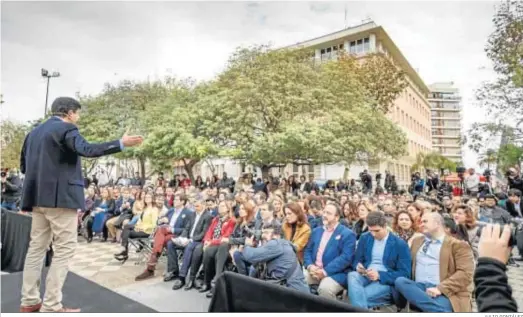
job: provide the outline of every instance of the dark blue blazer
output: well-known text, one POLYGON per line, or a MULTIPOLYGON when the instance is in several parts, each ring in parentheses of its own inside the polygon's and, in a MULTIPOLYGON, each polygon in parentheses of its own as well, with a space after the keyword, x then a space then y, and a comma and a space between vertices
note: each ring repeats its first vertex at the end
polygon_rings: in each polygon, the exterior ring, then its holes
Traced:
MULTIPOLYGON (((194 217, 194 212, 187 208, 183 208, 175 223, 174 222, 174 227, 171 228, 173 233, 176 237, 186 234, 187 238, 190 233, 192 221, 193 215, 194 217)), ((174 214, 175 208, 170 208, 166 216, 170 222, 174 214)))
MULTIPOLYGON (((327 244, 322 257, 323 265, 328 277, 330 277, 342 286, 347 287, 347 274, 350 270, 352 264, 355 251, 356 241, 356 236, 351 230, 340 224, 338 224, 327 244)), ((304 267, 306 268, 316 262, 316 257, 323 233, 324 233, 324 226, 314 229, 304 250, 304 267)))
MULTIPOLYGON (((389 232, 383 255, 383 265, 387 268, 387 272, 379 271, 379 281, 381 284, 393 286, 395 281, 398 277, 403 277, 410 278, 412 265, 410 250, 407 243, 392 233, 389 232)), ((358 263, 361 263, 366 268, 371 264, 372 258, 372 251, 375 239, 369 232, 362 234, 359 240, 353 263, 353 268, 356 268, 358 263)))
POLYGON ((26 136, 22 149, 20 170, 25 176, 23 187, 21 203, 21 209, 25 211, 32 211, 34 206, 42 207, 76 209, 85 210, 84 181, 82 173, 80 156, 89 157, 98 157, 122 151, 120 140, 98 144, 90 144, 81 136, 76 125, 65 122, 57 117, 52 117, 35 128, 26 136))

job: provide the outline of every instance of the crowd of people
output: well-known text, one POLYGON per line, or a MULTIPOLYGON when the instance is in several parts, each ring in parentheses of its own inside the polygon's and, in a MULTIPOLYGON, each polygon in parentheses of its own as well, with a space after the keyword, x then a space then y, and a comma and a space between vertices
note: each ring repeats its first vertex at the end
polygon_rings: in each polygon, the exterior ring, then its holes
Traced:
POLYGON ((505 275, 506 262, 480 258, 479 241, 489 222, 507 226, 506 231, 521 218, 521 190, 511 189, 505 202, 500 202, 495 195, 454 196, 434 190, 412 194, 405 191, 394 192, 363 193, 350 183, 342 186, 333 182, 320 186, 311 178, 300 177, 299 181, 292 176, 287 179, 255 180, 249 173, 235 182, 225 175, 204 181, 199 177, 194 183, 184 175, 177 175, 169 182, 161 174, 155 183, 132 184, 99 187, 92 181, 86 191, 86 209, 79 213, 79 228, 90 243, 97 232, 103 241, 121 244, 121 250, 113 256, 124 263, 129 257, 129 243, 134 241, 138 252, 147 252, 148 260, 143 272, 136 277, 137 282, 153 277, 159 260, 166 255, 167 265, 164 281, 174 281, 173 290, 194 289, 212 298, 214 280, 226 269, 298 290, 334 299, 342 299, 345 293, 352 306, 375 310, 390 306, 428 312, 471 312, 473 294, 486 294, 480 287, 496 287, 503 290, 506 296, 491 300, 477 300, 478 309, 483 312, 501 308, 505 311, 518 311, 505 275), (483 272, 485 265, 499 272, 504 278, 483 275, 483 285, 474 285, 473 276, 483 272))

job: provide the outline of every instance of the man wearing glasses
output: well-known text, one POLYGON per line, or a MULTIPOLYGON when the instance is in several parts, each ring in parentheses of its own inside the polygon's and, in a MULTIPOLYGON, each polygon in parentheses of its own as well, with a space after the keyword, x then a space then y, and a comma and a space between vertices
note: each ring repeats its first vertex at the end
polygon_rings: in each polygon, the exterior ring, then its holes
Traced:
MULTIPOLYGON (((425 236, 417 238, 413 241, 411 250, 413 279, 402 277, 397 278, 395 282, 395 288, 411 305, 424 312, 472 312, 470 287, 472 282, 474 267, 474 261, 471 247, 465 241, 461 241, 449 236, 445 235, 444 220, 439 213, 425 213, 422 218, 422 229, 425 236)), ((402 308, 399 303, 397 308, 402 308)))

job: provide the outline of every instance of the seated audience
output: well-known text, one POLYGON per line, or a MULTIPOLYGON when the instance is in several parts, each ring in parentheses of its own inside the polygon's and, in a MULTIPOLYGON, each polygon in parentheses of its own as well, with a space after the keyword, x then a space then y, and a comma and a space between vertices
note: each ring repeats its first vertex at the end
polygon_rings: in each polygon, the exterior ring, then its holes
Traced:
POLYGON ((354 233, 339 223, 341 215, 341 208, 335 203, 328 203, 323 211, 323 227, 319 227, 313 230, 310 238, 304 252, 304 266, 306 270, 305 274, 306 280, 309 285, 318 285, 318 292, 320 296, 327 297, 335 299, 338 294, 346 288, 347 282, 346 276, 351 266, 355 251, 356 237, 354 233))
POLYGON ((303 253, 308 241, 311 234, 311 229, 307 222, 305 214, 298 203, 288 203, 285 207, 285 221, 282 226, 283 236, 286 240, 291 241, 294 246, 298 256, 300 263, 303 263, 303 253))
POLYGON ((412 245, 412 241, 417 237, 424 236, 418 231, 419 229, 416 223, 413 219, 410 213, 406 211, 401 211, 396 214, 392 224, 392 228, 393 232, 397 235, 404 241, 408 243, 409 249, 412 245))
POLYGON ((358 215, 359 219, 355 224, 353 228, 353 230, 356 235, 356 239, 359 239, 361 235, 362 234, 368 231, 368 227, 366 224, 366 218, 367 216, 373 209, 369 202, 367 201, 360 201, 357 208, 358 208, 358 215))
POLYGON ((128 259, 128 249, 129 239, 136 238, 146 238, 150 236, 153 232, 155 228, 158 219, 159 211, 154 202, 152 194, 145 194, 145 206, 144 211, 140 219, 135 226, 129 224, 124 227, 122 234, 122 251, 115 254, 115 258, 123 263, 128 259))
POLYGON ((202 200, 197 200, 194 205, 195 213, 192 219, 190 229, 186 237, 186 232, 182 233, 181 238, 172 238, 168 245, 168 268, 176 266, 178 262, 178 256, 177 252, 178 246, 183 247, 183 257, 179 275, 173 286, 173 291, 182 288, 185 284, 187 274, 190 268, 190 275, 188 285, 183 289, 188 290, 193 289, 197 273, 202 263, 203 255, 203 248, 202 241, 206 232, 209 228, 213 219, 210 211, 206 209, 202 200))
MULTIPOLYGON (((88 242, 91 242, 93 238, 93 228, 94 220, 97 214, 101 213, 105 213, 102 221, 105 225, 105 220, 108 218, 107 214, 112 214, 114 211, 115 203, 111 196, 111 191, 107 188, 102 188, 100 195, 100 199, 95 202, 91 214, 91 216, 87 222, 87 228, 88 242)), ((102 229, 103 235, 103 241, 107 241, 108 235, 107 226, 103 225, 102 229)))
POLYGON ((468 240, 472 248, 475 260, 478 256, 479 232, 478 233, 479 227, 473 214, 472 209, 468 206, 464 204, 460 204, 453 207, 452 212, 453 218, 456 223, 457 224, 465 227, 468 236, 468 240))
POLYGON ((320 199, 316 197, 312 197, 309 202, 309 209, 308 222, 311 227, 311 230, 314 230, 315 228, 323 226, 322 214, 323 212, 323 205, 320 199))
MULTIPOLYGON (((146 270, 136 277, 135 280, 139 281, 154 276, 154 273, 158 260, 171 238, 181 236, 184 232, 189 233, 193 213, 185 207, 187 200, 186 195, 175 195, 173 203, 175 207, 166 214, 158 218, 158 227, 153 236, 153 247, 146 270)), ((177 278, 178 270, 177 263, 171 267, 168 267, 167 273, 164 278, 164 281, 169 281, 177 278)), ((156 206, 163 206, 164 202, 164 196, 158 195, 156 201, 156 206)))
POLYGON ((352 267, 356 268, 356 271, 348 273, 348 293, 351 304, 354 306, 366 309, 370 309, 385 305, 393 304, 393 293, 394 283, 398 277, 410 278, 411 272, 411 257, 409 248, 406 242, 387 230, 387 217, 381 212, 370 212, 365 220, 370 231, 363 234, 358 243, 352 267))
POLYGON ((207 293, 208 298, 212 298, 211 283, 214 277, 222 273, 229 256, 227 248, 219 248, 223 244, 228 245, 228 239, 232 233, 236 223, 233 214, 232 205, 231 201, 224 200, 219 203, 218 208, 219 215, 214 218, 204 237, 203 244, 204 283, 199 291, 202 293, 207 293))
MULTIPOLYGON (((416 238, 413 242, 411 250, 413 279, 402 277, 397 278, 395 282, 395 288, 403 298, 407 300, 411 305, 424 312, 472 312, 471 294, 468 289, 472 281, 472 276, 474 269, 473 255, 469 245, 465 241, 460 241, 445 234, 443 217, 436 212, 422 215, 422 226, 425 237, 416 238)), ((403 301, 398 307, 405 306, 403 301)))
POLYGON ((106 225, 108 230, 109 236, 112 240, 112 242, 116 242, 118 237, 117 236, 117 228, 122 227, 123 221, 132 219, 132 207, 134 203, 133 199, 131 197, 129 188, 123 188, 121 192, 121 197, 117 202, 115 207, 116 211, 114 214, 118 216, 112 218, 106 222, 106 225))

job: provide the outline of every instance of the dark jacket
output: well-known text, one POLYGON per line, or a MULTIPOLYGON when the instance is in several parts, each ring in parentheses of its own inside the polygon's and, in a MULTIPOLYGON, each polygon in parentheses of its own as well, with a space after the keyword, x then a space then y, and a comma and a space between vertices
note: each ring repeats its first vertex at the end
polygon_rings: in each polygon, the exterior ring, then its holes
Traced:
POLYGON ((22 182, 18 176, 14 175, 12 176, 7 178, 5 184, 4 182, 3 186, 5 190, 2 194, 2 198, 5 202, 10 203, 16 202, 20 199, 22 192, 22 182))
POLYGON ((518 312, 517 304, 512 295, 512 289, 508 283, 508 279, 506 273, 506 265, 494 259, 486 258, 479 258, 478 261, 474 276, 475 292, 477 307, 479 312, 491 312, 495 313, 518 312))
POLYGON ((65 122, 57 117, 52 117, 35 128, 26 136, 22 149, 20 170, 25 176, 22 194, 21 209, 25 211, 32 211, 34 206, 43 207, 75 209, 85 210, 84 181, 82 173, 80 156, 89 157, 97 157, 117 153, 122 150, 119 140, 98 144, 90 144, 81 136, 76 125, 65 122))
POLYGON ((191 222, 191 231, 195 225, 196 226, 192 237, 190 237, 190 231, 189 234, 189 238, 190 238, 195 242, 200 242, 204 239, 205 234, 210 226, 213 218, 210 211, 208 210, 204 210, 206 211, 203 211, 201 216, 196 224, 194 223, 196 219, 196 213, 194 213, 191 222))
POLYGON ((244 245, 245 243, 245 238, 253 235, 253 234, 255 230, 255 222, 254 220, 250 222, 245 226, 242 226, 242 225, 238 223, 236 224, 230 237, 229 238, 229 245, 244 245))
MULTIPOLYGON (((506 203, 506 208, 508 213, 513 217, 521 217, 521 216, 515 208, 515 205, 509 200, 507 200, 506 203)), ((520 199, 519 206, 520 204, 520 210, 522 214, 523 212, 523 199, 520 199)))
POLYGON ((362 234, 368 231, 368 227, 365 225, 364 227, 364 223, 362 220, 358 220, 354 225, 352 229, 353 231, 356 235, 356 239, 358 240, 362 234))

